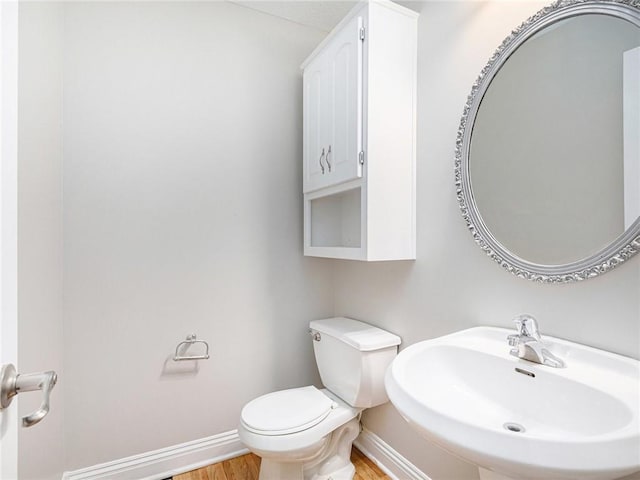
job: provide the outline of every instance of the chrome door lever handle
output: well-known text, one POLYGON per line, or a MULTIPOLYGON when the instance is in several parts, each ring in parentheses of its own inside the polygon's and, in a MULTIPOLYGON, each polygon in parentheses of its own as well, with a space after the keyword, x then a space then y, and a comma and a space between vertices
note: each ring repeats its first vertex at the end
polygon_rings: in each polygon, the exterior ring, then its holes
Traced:
POLYGON ((50 409, 50 394, 57 381, 57 375, 54 371, 26 374, 17 374, 15 368, 12 364, 3 365, 0 374, 0 410, 9 406, 14 396, 22 392, 41 390, 43 394, 43 400, 38 410, 22 418, 22 427, 28 427, 33 426, 42 420, 48 413, 50 409))
POLYGON ((35 373, 23 375, 18 375, 16 381, 16 389, 17 393, 29 391, 42 390, 43 399, 39 409, 32 413, 22 418, 22 423, 23 427, 29 427, 35 425, 47 415, 50 409, 50 394, 57 381, 57 375, 53 370, 40 373, 35 373))

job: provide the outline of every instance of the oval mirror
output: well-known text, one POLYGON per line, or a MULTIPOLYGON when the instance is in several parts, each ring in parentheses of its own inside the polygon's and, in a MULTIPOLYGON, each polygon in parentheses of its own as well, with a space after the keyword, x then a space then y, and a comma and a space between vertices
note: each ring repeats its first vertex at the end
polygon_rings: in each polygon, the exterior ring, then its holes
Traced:
POLYGON ((462 117, 456 148, 456 180, 458 200, 465 220, 476 241, 486 253, 511 273, 534 281, 563 282, 582 280, 605 272, 633 256, 640 248, 640 1, 595 1, 563 0, 543 9, 513 32, 496 51, 473 86, 462 117))

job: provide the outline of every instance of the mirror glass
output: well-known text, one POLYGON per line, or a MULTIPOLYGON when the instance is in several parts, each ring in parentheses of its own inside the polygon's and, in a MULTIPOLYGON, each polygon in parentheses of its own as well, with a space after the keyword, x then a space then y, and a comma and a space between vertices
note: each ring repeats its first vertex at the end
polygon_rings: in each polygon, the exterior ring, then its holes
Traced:
POLYGON ((640 212, 640 28, 627 19, 600 13, 586 13, 563 19, 547 25, 518 46, 490 80, 473 120, 467 159, 470 189, 479 215, 491 236, 516 257, 532 264, 555 266, 577 262, 596 254, 628 230, 638 225, 640 212))

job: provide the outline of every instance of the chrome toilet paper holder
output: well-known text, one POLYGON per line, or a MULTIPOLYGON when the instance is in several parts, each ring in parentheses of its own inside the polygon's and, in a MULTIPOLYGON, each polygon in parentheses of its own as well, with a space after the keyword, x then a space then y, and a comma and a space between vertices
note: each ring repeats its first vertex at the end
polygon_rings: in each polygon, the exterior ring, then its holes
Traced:
POLYGON ((192 333, 187 336, 185 341, 180 342, 176 347, 175 352, 173 359, 175 361, 200 360, 205 360, 210 358, 209 351, 209 345, 206 341, 202 340, 197 340, 197 335, 192 333), (205 352, 204 355, 195 355, 185 356, 184 354, 193 344, 204 344, 205 348, 205 352), (184 346, 182 354, 180 352, 180 348, 184 346))

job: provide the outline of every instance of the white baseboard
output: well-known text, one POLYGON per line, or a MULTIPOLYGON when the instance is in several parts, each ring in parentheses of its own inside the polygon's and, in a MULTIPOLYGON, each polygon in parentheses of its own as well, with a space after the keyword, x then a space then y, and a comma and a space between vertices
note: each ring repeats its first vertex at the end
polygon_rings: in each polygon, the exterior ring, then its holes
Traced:
POLYGON ((428 476, 421 471, 401 455, 375 434, 364 428, 354 443, 356 447, 390 477, 395 480, 431 480, 428 476))
POLYGON ((61 480, 95 480, 99 479, 120 480, 156 480, 163 479, 208 465, 245 454, 249 452, 240 441, 236 430, 226 432, 197 440, 97 465, 90 467, 64 473, 61 480))
MULTIPOLYGON (((209 437, 89 467, 64 473, 61 480, 96 480, 100 479, 119 480, 159 480, 242 455, 249 452, 240 441, 236 429, 209 437)), ((430 480, 430 478, 392 448, 379 437, 365 428, 353 444, 394 480, 430 480)))

